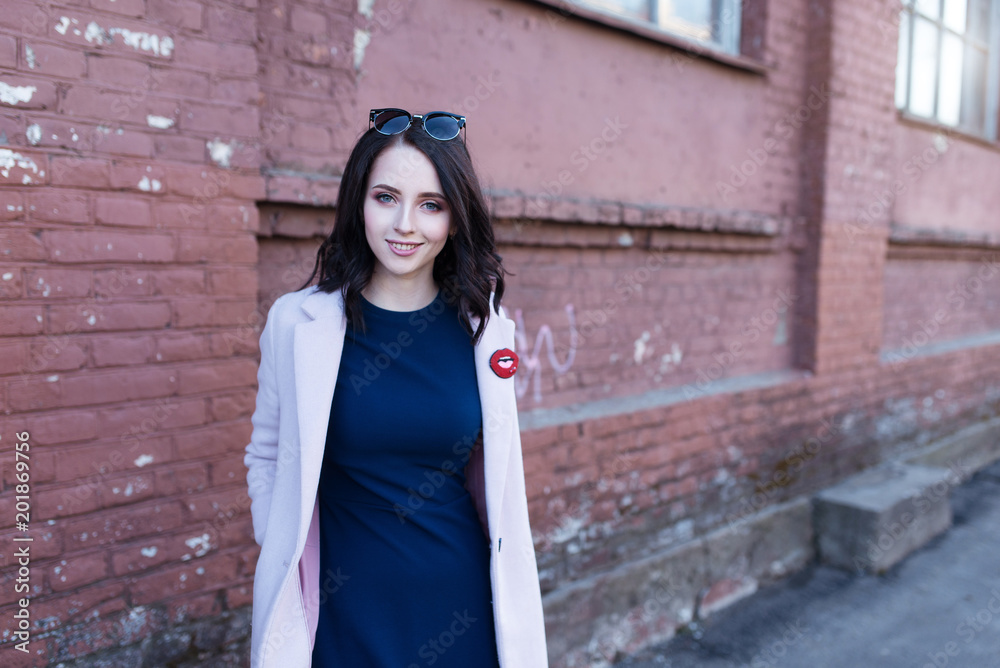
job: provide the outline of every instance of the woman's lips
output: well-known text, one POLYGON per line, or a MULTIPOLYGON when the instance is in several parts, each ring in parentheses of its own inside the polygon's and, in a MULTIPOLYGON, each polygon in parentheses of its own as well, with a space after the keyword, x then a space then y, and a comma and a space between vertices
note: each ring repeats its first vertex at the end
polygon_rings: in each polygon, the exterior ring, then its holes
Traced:
POLYGON ((400 256, 409 256, 416 252, 421 244, 397 244, 387 240, 387 244, 394 253, 400 256))

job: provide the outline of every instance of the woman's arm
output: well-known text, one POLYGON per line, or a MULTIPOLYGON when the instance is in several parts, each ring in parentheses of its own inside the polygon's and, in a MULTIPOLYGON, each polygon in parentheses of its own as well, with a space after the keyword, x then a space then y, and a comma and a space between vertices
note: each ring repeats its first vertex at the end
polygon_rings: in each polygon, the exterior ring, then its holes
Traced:
POLYGON ((483 440, 482 431, 480 430, 476 443, 470 455, 470 459, 466 467, 466 487, 473 499, 484 534, 489 539, 489 531, 486 504, 483 440))
POLYGON ((277 391, 277 374, 275 362, 274 339, 276 301, 270 310, 260 340, 261 359, 257 375, 258 385, 255 410, 251 418, 253 426, 250 442, 245 449, 244 463, 247 468, 248 494, 251 500, 251 512, 255 541, 262 546, 273 490, 278 452, 279 416, 279 403, 277 391))

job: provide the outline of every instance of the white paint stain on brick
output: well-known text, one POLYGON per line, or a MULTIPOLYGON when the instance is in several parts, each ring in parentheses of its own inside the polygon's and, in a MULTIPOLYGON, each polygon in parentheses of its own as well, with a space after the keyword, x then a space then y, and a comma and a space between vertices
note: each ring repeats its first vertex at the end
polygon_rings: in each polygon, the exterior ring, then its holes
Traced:
POLYGON ((143 454, 134 460, 134 464, 138 467, 142 467, 153 462, 155 458, 151 455, 147 454, 143 454))
POLYGON ((26 137, 31 145, 37 145, 40 141, 42 136, 42 132, 40 127, 37 123, 29 126, 26 131, 26 137))
POLYGON ((58 381, 59 377, 59 375, 55 374, 57 375, 51 375, 46 378, 47 382, 54 382, 58 381))
POLYGON ((235 140, 227 143, 216 137, 215 139, 206 143, 211 158, 215 163, 224 168, 229 168, 234 150, 237 144, 235 140))
POLYGON ((195 556, 200 557, 207 553, 212 547, 209 540, 209 534, 205 533, 200 536, 196 536, 188 539, 185 542, 186 545, 195 551, 195 556))
POLYGON ((36 69, 36 58, 35 53, 31 46, 26 44, 25 47, 25 58, 28 65, 30 69, 36 69))
POLYGON ((69 17, 63 16, 59 19, 59 23, 54 26, 54 30, 60 34, 65 35, 70 25, 78 23, 77 19, 72 19, 72 21, 69 17))
POLYGON ((139 189, 148 192, 152 191, 157 192, 161 190, 161 182, 156 179, 151 179, 144 175, 138 184, 139 189))
POLYGON ((175 121, 171 118, 155 115, 147 115, 147 125, 157 129, 168 129, 173 126, 175 121))
POLYGON ((0 175, 6 178, 10 176, 10 170, 15 167, 25 170, 30 170, 39 175, 39 170, 37 164, 30 158, 9 149, 4 149, 0 148, 0 175))
POLYGON ((147 547, 141 548, 140 552, 144 557, 151 558, 155 556, 158 552, 158 548, 154 546, 147 547))
POLYGON ((634 244, 634 240, 631 234, 627 232, 623 232, 618 237, 617 241, 620 246, 626 247, 630 247, 634 244))
POLYGON ((19 103, 26 103, 30 101, 37 88, 33 86, 14 86, 0 81, 0 103, 11 105, 15 105, 19 103))
MULTIPOLYGON (((634 353, 633 357, 636 364, 641 363, 647 351, 647 342, 650 340, 651 336, 648 331, 644 331, 638 339, 634 341, 634 353)), ((652 352, 652 348, 650 346, 650 352, 652 352)))
MULTIPOLYGON (((91 21, 87 26, 83 36, 88 43, 96 43, 109 44, 114 42, 115 36, 119 36, 124 44, 138 51, 144 51, 160 57, 169 57, 174 49, 174 40, 169 36, 161 36, 157 34, 130 30, 126 28, 116 27, 102 28, 96 21, 91 21)), ((55 29, 65 35, 65 29, 69 24, 65 22, 66 17, 62 17, 60 25, 55 29)), ((78 30, 74 30, 74 34, 79 34, 78 30)))
POLYGON ((371 42, 371 36, 369 31, 360 29, 355 29, 354 40, 354 66, 356 70, 360 70, 363 62, 366 47, 371 42))
POLYGON ((2 275, 2 279, 5 281, 8 281, 13 279, 13 273, 9 272, 7 272, 2 275))

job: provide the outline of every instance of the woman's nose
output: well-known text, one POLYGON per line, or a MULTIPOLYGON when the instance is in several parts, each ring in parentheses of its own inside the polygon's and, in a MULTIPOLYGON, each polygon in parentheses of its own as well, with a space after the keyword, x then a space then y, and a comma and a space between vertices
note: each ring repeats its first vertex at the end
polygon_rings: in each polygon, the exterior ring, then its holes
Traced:
POLYGON ((412 214, 409 207, 401 207, 399 214, 396 218, 395 222, 394 229, 401 232, 408 232, 413 231, 414 228, 412 218, 412 214))

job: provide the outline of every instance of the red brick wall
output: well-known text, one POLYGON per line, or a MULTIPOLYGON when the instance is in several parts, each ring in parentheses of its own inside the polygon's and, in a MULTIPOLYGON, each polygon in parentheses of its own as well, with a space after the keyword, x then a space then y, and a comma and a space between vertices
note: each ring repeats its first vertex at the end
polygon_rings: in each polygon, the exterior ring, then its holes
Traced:
POLYGON ((759 66, 741 68, 564 14, 536 2, 376 2, 369 18, 348 2, 120 0, 61 5, 10 0, 0 14, 0 81, 29 98, 0 106, 0 245, 0 456, 4 457, 0 510, 0 662, 28 666, 100 653, 122 664, 197 659, 242 666, 255 558, 242 461, 256 389, 257 339, 272 299, 301 285, 330 226, 340 171, 370 107, 444 108, 467 113, 470 148, 495 204, 500 250, 512 272, 504 307, 518 321, 518 389, 530 510, 544 592, 556 593, 590 574, 620 567, 829 485, 866 466, 998 413, 997 281, 969 282, 998 255, 992 195, 968 174, 995 173, 996 151, 965 138, 948 136, 947 152, 914 176, 912 158, 939 144, 933 128, 896 118, 892 97, 896 47, 893 2, 771 0, 754 8, 759 66), (31 440, 31 657, 11 650, 15 596, 13 443, 22 430, 31 440), (904 347, 960 282, 976 292, 911 354, 904 347), (625 124, 581 170, 576 155, 611 123, 625 124), (366 47, 355 54, 355 27, 366 47), (896 178, 906 185, 885 199, 896 178))
POLYGON ((1 604, 4 665, 39 665, 133 644, 159 631, 246 607, 250 601, 253 552, 242 457, 254 400, 257 328, 257 200, 265 193, 259 167, 260 112, 255 3, 147 0, 61 5, 12 0, 0 15, 0 82, 36 88, 28 100, 0 106, 1 151, 17 164, 0 181, 3 256, 2 395, 3 493, 0 504, 4 568, 1 604), (14 507, 13 446, 16 431, 30 434, 30 573, 31 655, 10 648, 17 595, 13 585, 14 507), (236 148, 228 159, 211 153, 208 144, 236 148))

